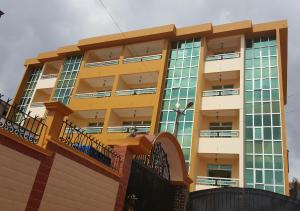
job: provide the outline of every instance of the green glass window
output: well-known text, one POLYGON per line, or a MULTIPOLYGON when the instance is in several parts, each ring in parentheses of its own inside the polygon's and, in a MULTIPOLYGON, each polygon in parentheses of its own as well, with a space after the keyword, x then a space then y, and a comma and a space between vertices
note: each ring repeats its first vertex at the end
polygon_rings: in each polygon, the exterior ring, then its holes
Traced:
POLYGON ((271 155, 265 155, 264 158, 264 168, 267 169, 273 169, 273 156, 271 155))
POLYGON ((281 155, 275 155, 274 158, 275 165, 275 169, 282 169, 283 167, 282 160, 283 160, 281 155))
POLYGON ((246 126, 252 126, 253 124, 253 116, 251 115, 246 115, 245 118, 245 122, 246 126))
POLYGON ((253 170, 246 169, 245 174, 245 179, 246 183, 253 183, 253 170))
POLYGON ((253 168, 253 156, 251 155, 246 155, 246 162, 245 160, 246 164, 246 167, 249 168, 253 168))
MULTIPOLYGON (((245 144, 245 149, 246 153, 253 153, 253 142, 251 141, 246 141, 245 144)), ((252 160, 252 155, 251 158, 252 160)))
POLYGON ((256 172, 256 183, 262 183, 263 181, 262 171, 260 170, 256 170, 255 174, 256 172))
MULTIPOLYGON (((170 56, 168 64, 169 65, 165 83, 165 92, 161 114, 159 132, 166 131, 173 133, 176 113, 172 110, 175 108, 176 103, 180 103, 180 109, 184 109, 188 102, 195 102, 198 72, 199 66, 198 67, 200 51, 200 39, 194 38, 195 39, 184 40, 172 42, 170 52, 170 56), (170 101, 165 101, 171 99, 170 101)), ((193 123, 194 107, 190 107, 186 112, 186 115, 179 118, 178 136, 178 140, 182 148, 187 166, 189 169, 191 143, 193 123)))
POLYGON ((262 152, 262 141, 260 140, 255 140, 255 151, 256 155, 257 153, 261 154, 262 152))
POLYGON ((279 185, 283 185, 283 171, 275 171, 275 184, 279 185))
POLYGON ((271 127, 265 127, 263 128, 264 134, 264 139, 267 140, 271 140, 272 138, 272 136, 271 127))
POLYGON ((275 142, 274 143, 274 153, 277 154, 282 154, 282 143, 277 141, 275 142))
POLYGON ((274 172, 271 170, 265 170, 265 183, 268 184, 274 184, 274 178, 273 180, 274 172))

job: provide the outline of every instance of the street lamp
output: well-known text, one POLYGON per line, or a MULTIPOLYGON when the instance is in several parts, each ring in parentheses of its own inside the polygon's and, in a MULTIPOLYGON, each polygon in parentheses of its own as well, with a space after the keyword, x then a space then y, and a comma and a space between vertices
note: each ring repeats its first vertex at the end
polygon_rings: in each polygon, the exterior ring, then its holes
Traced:
POLYGON ((174 134, 173 134, 177 139, 178 130, 179 122, 179 118, 181 115, 185 115, 185 111, 189 108, 193 106, 194 103, 192 102, 188 102, 188 103, 184 109, 182 109, 184 110, 180 109, 180 105, 178 101, 175 106, 175 109, 172 110, 176 112, 175 123, 174 134))

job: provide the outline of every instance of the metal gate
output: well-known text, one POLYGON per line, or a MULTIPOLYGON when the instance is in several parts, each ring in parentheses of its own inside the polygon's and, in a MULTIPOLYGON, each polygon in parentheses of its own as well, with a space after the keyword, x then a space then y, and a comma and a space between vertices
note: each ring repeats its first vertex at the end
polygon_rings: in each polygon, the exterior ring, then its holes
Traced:
POLYGON ((135 157, 132 163, 131 172, 127 189, 126 197, 125 202, 125 211, 167 211, 172 210, 174 198, 175 187, 171 186, 170 179, 169 166, 167 158, 167 155, 164 151, 160 143, 156 143, 153 147, 150 155, 139 155, 135 157))
POLYGON ((235 188, 228 187, 224 188, 220 188, 204 190, 199 191, 191 192, 189 196, 189 200, 187 206, 187 211, 300 211, 300 201, 286 196, 268 191, 256 189, 246 188, 235 188))

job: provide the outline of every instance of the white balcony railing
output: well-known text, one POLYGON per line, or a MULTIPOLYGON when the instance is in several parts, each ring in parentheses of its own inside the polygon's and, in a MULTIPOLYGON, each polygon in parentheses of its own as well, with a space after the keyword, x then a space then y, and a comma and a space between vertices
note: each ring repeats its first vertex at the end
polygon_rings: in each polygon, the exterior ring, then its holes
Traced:
POLYGON ((147 61, 156 60, 160 60, 162 58, 162 54, 156 54, 154 55, 150 55, 138 57, 125 58, 123 61, 124 64, 131 63, 140 62, 147 61))
POLYGON ((93 67, 108 66, 115 65, 119 64, 119 60, 107 60, 109 61, 96 62, 86 63, 85 66, 86 67, 92 68, 93 67))
POLYGON ((76 96, 75 94, 76 98, 82 99, 91 98, 99 98, 110 97, 111 95, 111 91, 102 91, 104 92, 100 92, 86 93, 76 94, 76 96))
POLYGON ((55 78, 59 75, 57 74, 45 74, 47 75, 43 75, 42 74, 41 79, 48 79, 55 78))
POLYGON ((238 95, 239 93, 239 89, 223 89, 221 90, 213 90, 203 91, 202 94, 203 97, 218 96, 223 96, 234 95, 238 95))
POLYGON ((134 130, 136 131, 134 132, 145 132, 145 133, 149 132, 150 128, 150 125, 141 125, 137 126, 112 126, 107 128, 107 132, 110 133, 129 133, 134 130))
POLYGON ((239 135, 239 130, 204 130, 200 131, 200 137, 216 137, 223 138, 238 137, 239 135))
MULTIPOLYGON (((83 130, 88 134, 97 134, 102 132, 103 128, 104 127, 81 127, 83 128, 78 128, 76 129, 83 130)), ((77 130, 72 130, 71 128, 67 128, 66 127, 65 132, 73 131, 73 133, 77 133, 77 130)))
POLYGON ((196 184, 201 185, 217 186, 226 187, 238 187, 239 185, 239 179, 231 178, 227 178, 211 177, 197 176, 196 180, 196 184))
POLYGON ((116 93, 117 96, 124 96, 135 95, 150 94, 155 94, 156 92, 156 88, 146 88, 142 89, 138 89, 122 90, 117 90, 116 93))
POLYGON ((44 107, 44 102, 32 102, 31 105, 32 109, 34 107, 44 107))
POLYGON ((206 61, 212 61, 219 60, 230 59, 239 58, 240 56, 240 52, 235 52, 233 53, 228 53, 213 55, 206 56, 206 61))

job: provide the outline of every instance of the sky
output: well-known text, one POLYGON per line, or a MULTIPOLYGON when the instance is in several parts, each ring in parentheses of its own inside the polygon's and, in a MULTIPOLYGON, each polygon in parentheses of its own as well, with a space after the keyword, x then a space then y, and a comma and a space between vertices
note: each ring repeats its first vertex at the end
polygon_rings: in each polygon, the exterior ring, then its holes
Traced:
POLYGON ((102 0, 103 4, 98 0, 53 0, 49 1, 31 0, 0 0, 0 9, 5 13, 0 19, 0 93, 13 98, 24 71, 24 62, 26 58, 36 57, 38 53, 57 49, 59 47, 76 43, 81 39, 101 35, 118 33, 120 28, 123 32, 131 30, 170 24, 174 24, 178 27, 182 27, 210 22, 214 24, 220 24, 245 20, 251 20, 255 23, 265 22, 283 19, 287 19, 289 24, 288 35, 288 102, 286 106, 287 141, 290 152, 290 177, 296 177, 300 179, 300 139, 300 129, 296 129, 300 124, 300 87, 298 80, 300 73, 298 69, 300 65, 300 51, 296 51, 300 44, 300 14, 300 0, 228 0, 224 1, 216 0, 102 0))

